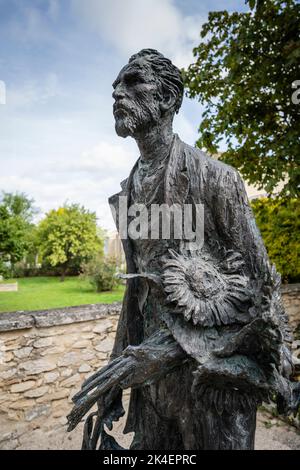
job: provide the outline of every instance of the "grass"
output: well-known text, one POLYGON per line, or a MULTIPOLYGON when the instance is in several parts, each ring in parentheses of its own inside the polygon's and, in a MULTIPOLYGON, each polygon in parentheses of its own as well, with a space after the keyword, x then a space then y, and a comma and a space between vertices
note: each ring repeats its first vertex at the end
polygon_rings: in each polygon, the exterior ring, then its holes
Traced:
POLYGON ((18 292, 0 292, 0 312, 16 311, 37 310, 100 303, 110 303, 122 300, 124 292, 124 286, 119 286, 112 291, 99 293, 95 292, 89 282, 76 277, 66 277, 65 282, 60 282, 60 278, 54 277, 35 277, 31 278, 26 278, 12 279, 5 282, 18 282, 18 292))

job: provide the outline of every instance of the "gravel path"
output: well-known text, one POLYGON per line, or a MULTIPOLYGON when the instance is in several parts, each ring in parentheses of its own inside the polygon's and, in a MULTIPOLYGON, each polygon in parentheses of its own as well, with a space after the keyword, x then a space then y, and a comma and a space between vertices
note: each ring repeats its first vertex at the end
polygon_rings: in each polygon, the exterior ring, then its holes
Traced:
MULTIPOLYGON (((257 422, 256 441, 255 450, 300 450, 300 434, 292 427, 287 425, 281 421, 272 417, 266 413, 259 412, 257 422)), ((27 450, 31 449, 34 450, 46 449, 55 450, 78 450, 81 446, 82 429, 83 425, 81 424, 71 433, 67 433, 64 428, 46 434, 38 429, 23 437, 22 444, 18 449, 27 450)), ((124 435, 122 434, 125 418, 116 424, 113 431, 113 435, 121 445, 128 448, 132 437, 130 434, 124 435)))

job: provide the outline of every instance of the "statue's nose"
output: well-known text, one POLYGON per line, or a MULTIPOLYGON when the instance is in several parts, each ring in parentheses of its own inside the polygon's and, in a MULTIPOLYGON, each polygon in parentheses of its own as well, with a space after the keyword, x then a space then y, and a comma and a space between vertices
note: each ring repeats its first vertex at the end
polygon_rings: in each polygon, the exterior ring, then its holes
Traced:
POLYGON ((114 90, 112 94, 112 96, 116 101, 119 100, 120 100, 125 97, 125 93, 121 84, 118 84, 114 90))

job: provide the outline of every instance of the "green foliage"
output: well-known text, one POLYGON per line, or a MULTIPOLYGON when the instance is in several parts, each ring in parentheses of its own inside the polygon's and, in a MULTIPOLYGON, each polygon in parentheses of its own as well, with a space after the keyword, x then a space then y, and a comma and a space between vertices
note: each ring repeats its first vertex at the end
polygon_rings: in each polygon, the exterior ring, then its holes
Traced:
POLYGON ((0 275, 5 279, 9 279, 7 278, 11 277, 11 270, 9 266, 0 258, 0 275))
POLYGON ((204 107, 203 119, 199 129, 200 137, 196 144, 214 154, 218 151, 220 141, 224 138, 228 149, 221 155, 223 160, 239 169, 248 183, 257 184, 270 194, 274 193, 277 184, 285 179, 285 184, 281 194, 294 197, 299 191, 300 173, 299 167, 300 153, 300 104, 293 103, 291 97, 295 91, 291 85, 299 79, 300 39, 300 4, 295 0, 252 0, 248 3, 252 11, 242 13, 222 11, 209 13, 208 22, 203 25, 201 33, 202 41, 194 50, 195 62, 183 72, 188 95, 193 98, 197 98, 204 107))
POLYGON ((68 269, 75 266, 79 269, 80 265, 93 257, 97 253, 102 255, 103 249, 103 242, 97 233, 96 218, 95 214, 76 204, 62 206, 57 210, 51 210, 41 222, 38 227, 37 237, 39 241, 40 250, 44 261, 50 265, 60 267, 62 278, 63 279, 68 269))
POLYGON ((300 261, 299 257, 300 247, 300 206, 299 199, 275 198, 262 198, 252 201, 252 206, 256 219, 257 224, 260 230, 271 261, 276 265, 277 270, 281 273, 283 281, 288 282, 300 282, 300 261))
POLYGON ((116 272, 116 264, 114 260, 105 260, 101 257, 97 256, 81 267, 83 272, 82 277, 89 280, 96 290, 96 292, 100 292, 107 291, 111 290, 116 287, 117 283, 116 272))
POLYGON ((10 217, 19 217, 26 222, 31 223, 33 216, 38 212, 34 205, 34 200, 29 198, 26 194, 22 193, 11 193, 3 192, 2 197, 1 204, 6 208, 8 213, 10 217))
POLYGON ((31 248, 30 234, 33 229, 32 218, 36 211, 33 207, 33 200, 29 199, 25 194, 21 193, 12 194, 3 192, 0 204, 0 274, 7 275, 8 273, 8 268, 6 263, 14 264, 22 259, 31 248))

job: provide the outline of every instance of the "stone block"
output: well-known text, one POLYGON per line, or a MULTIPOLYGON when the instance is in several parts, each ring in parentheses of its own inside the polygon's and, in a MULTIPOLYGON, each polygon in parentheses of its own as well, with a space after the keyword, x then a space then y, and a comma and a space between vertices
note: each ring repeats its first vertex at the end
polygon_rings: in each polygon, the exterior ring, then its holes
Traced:
POLYGON ((60 374, 58 372, 54 371, 55 372, 49 372, 44 375, 44 377, 45 383, 49 384, 50 383, 56 382, 59 377, 60 374))
POLYGON ((86 340, 83 340, 79 341, 73 344, 73 348, 76 349, 82 349, 86 348, 90 346, 90 341, 86 340))
POLYGON ((60 408, 64 408, 65 412, 65 414, 68 414, 70 410, 70 407, 69 407, 65 396, 64 398, 56 400, 51 402, 52 406, 52 409, 55 410, 60 408))
POLYGON ((82 332, 88 332, 92 330, 94 322, 92 321, 88 322, 87 322, 85 326, 83 326, 84 324, 82 325, 80 329, 81 329, 82 332))
POLYGON ((39 374, 43 372, 47 372, 55 369, 56 365, 49 361, 45 359, 39 359, 35 360, 29 361, 23 363, 19 366, 21 370, 25 370, 28 374, 33 374, 31 375, 39 374))
POLYGON ((24 417, 23 416, 23 411, 17 410, 15 411, 9 410, 7 414, 8 419, 11 421, 17 421, 18 423, 22 421, 24 417))
POLYGON ((63 377, 68 377, 72 375, 73 371, 73 370, 69 368, 66 368, 62 370, 61 375, 63 377))
POLYGON ((27 346, 29 347, 24 347, 20 349, 18 349, 14 351, 14 355, 19 359, 21 359, 29 357, 33 349, 34 348, 27 346))
POLYGON ((95 349, 100 352, 111 352, 113 348, 114 344, 114 339, 109 337, 108 337, 95 346, 95 349))
POLYGON ((4 352, 3 356, 1 357, 1 361, 5 362, 6 363, 11 362, 14 358, 14 354, 11 352, 4 352))
POLYGON ((25 420, 29 422, 42 416, 46 416, 50 414, 51 410, 51 405, 47 404, 41 404, 43 405, 38 405, 34 406, 31 410, 27 410, 25 413, 25 420))
POLYGON ((82 364, 79 368, 78 371, 79 373, 83 373, 90 372, 91 370, 91 369, 90 365, 86 364, 82 364))
POLYGON ((53 341, 52 337, 44 337, 46 338, 41 338, 37 340, 33 343, 34 348, 42 348, 49 347, 51 346, 53 341))
POLYGON ((81 362, 80 358, 81 358, 80 354, 76 352, 69 352, 65 354, 58 360, 58 366, 67 366, 77 364, 81 362))
POLYGON ((45 349, 42 351, 40 353, 41 356, 45 356, 49 355, 60 354, 64 352, 65 350, 66 349, 62 346, 56 346, 49 348, 45 349))
POLYGON ((43 396, 44 397, 37 398, 36 402, 37 401, 39 403, 48 403, 53 401, 62 399, 68 397, 69 393, 69 390, 67 389, 62 389, 57 391, 43 396))
POLYGON ((13 369, 10 369, 0 372, 0 379, 5 380, 9 379, 15 376, 17 372, 17 369, 15 368, 11 368, 13 369))
POLYGON ((93 339, 95 336, 96 335, 92 332, 88 332, 90 333, 82 333, 81 336, 82 339, 93 339))
MULTIPOLYGON (((103 353, 105 352, 98 352, 97 355, 98 360, 102 361, 107 359, 107 356, 108 358, 110 351, 109 353, 107 352, 103 353)), ((99 364, 99 361, 98 362, 99 364)))
POLYGON ((18 312, 9 312, 7 313, 2 313, 0 316, 0 331, 9 331, 22 329, 26 329, 30 328, 34 326, 34 320, 32 316, 28 313, 18 312))
POLYGON ((13 402, 20 399, 20 393, 6 393, 6 399, 8 403, 11 402, 13 402))
POLYGON ((80 358, 79 365, 82 361, 86 361, 87 362, 92 360, 96 355, 94 351, 88 350, 82 351, 82 354, 80 356, 80 358))
POLYGON ((24 392, 28 390, 33 388, 36 384, 36 382, 34 381, 29 381, 31 380, 19 383, 12 385, 10 389, 11 393, 19 393, 24 392))
POLYGON ((52 414, 53 418, 58 418, 64 416, 65 416, 66 412, 66 407, 62 407, 64 408, 58 408, 54 410, 52 414))
POLYGON ((110 320, 108 320, 102 319, 104 320, 100 320, 96 327, 93 330, 93 332, 100 335, 106 332, 111 328, 112 328, 113 324, 110 320))
POLYGON ((15 431, 11 431, 13 432, 6 432, 1 434, 0 439, 0 443, 4 442, 5 441, 9 441, 18 438, 18 433, 15 431))
POLYGON ((18 447, 19 443, 17 439, 13 440, 6 441, 0 444, 0 450, 14 450, 18 447))
POLYGON ((22 410, 28 408, 32 408, 35 404, 35 400, 31 399, 22 399, 24 400, 17 401, 13 403, 11 403, 10 408, 14 410, 22 410))
POLYGON ((80 386, 81 380, 81 378, 79 374, 77 372, 76 374, 62 381, 60 384, 61 387, 70 387, 76 384, 78 384, 78 386, 80 386))
POLYGON ((36 398, 40 397, 44 395, 48 392, 49 388, 48 386, 40 386, 42 387, 34 388, 25 392, 24 395, 25 397, 32 398, 36 398))
POLYGON ((8 352, 9 351, 13 351, 22 347, 21 342, 20 340, 17 341, 13 340, 15 341, 11 341, 4 343, 3 350, 8 352))
POLYGON ((66 330, 65 328, 60 326, 57 327, 53 326, 55 327, 47 328, 42 328, 38 330, 39 337, 43 338, 44 337, 55 337, 66 334, 66 330))

